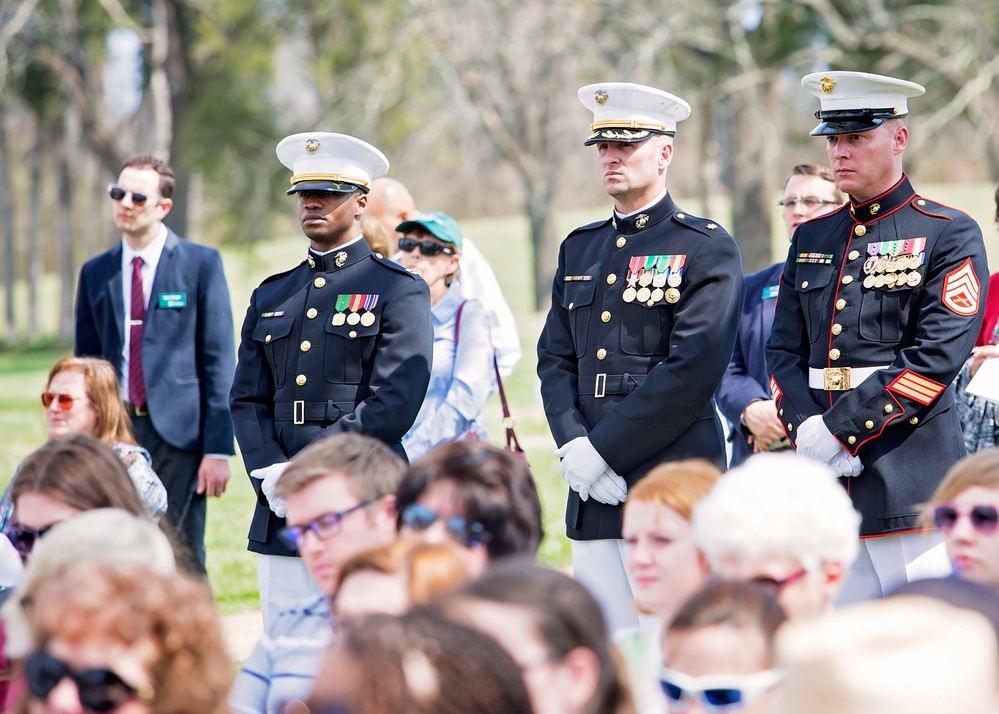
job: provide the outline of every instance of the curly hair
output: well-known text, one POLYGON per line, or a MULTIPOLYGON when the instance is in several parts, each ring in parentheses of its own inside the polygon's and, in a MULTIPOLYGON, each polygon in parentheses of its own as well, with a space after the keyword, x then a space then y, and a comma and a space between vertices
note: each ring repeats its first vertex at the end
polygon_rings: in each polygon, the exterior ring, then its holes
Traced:
POLYGON ((90 562, 76 565, 41 585, 34 596, 31 610, 32 626, 40 650, 55 638, 74 643, 84 642, 92 638, 119 643, 127 647, 144 641, 153 641, 156 651, 155 660, 149 668, 154 693, 151 705, 154 714, 220 713, 226 711, 225 700, 233 679, 233 666, 225 645, 221 624, 206 584, 186 575, 166 576, 143 566, 117 566, 90 562))

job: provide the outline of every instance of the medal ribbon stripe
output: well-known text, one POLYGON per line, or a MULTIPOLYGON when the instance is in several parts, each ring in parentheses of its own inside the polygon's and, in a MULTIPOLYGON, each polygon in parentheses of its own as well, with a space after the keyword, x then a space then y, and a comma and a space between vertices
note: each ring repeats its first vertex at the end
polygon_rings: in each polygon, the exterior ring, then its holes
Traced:
POLYGON ((337 312, 343 312, 347 307, 349 303, 351 296, 346 294, 341 294, 337 296, 335 308, 337 312))
POLYGON ((905 370, 902 374, 889 384, 887 388, 891 391, 927 406, 945 389, 945 385, 936 382, 909 370, 905 370))
POLYGON ((366 295, 360 294, 350 295, 350 305, 349 307, 350 311, 355 313, 359 312, 363 301, 366 295))
POLYGON ((970 317, 977 314, 980 294, 980 284, 972 266, 969 257, 961 266, 947 275, 944 282, 942 301, 945 306, 959 316, 970 317))

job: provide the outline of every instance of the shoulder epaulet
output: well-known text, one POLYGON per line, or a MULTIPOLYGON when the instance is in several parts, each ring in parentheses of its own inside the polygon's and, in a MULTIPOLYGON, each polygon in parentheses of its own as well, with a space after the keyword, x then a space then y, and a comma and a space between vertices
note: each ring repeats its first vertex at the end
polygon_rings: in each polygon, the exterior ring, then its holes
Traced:
POLYGON ((306 261, 301 261, 303 262, 285 271, 275 274, 269 276, 263 280, 259 285, 262 286, 286 276, 298 269, 304 265, 306 261))
POLYGON ((951 220, 957 217, 962 217, 967 215, 964 211, 948 206, 939 202, 916 195, 911 201, 911 205, 918 211, 928 216, 951 220))
POLYGON ((610 223, 611 219, 609 218, 604 219, 580 226, 570 231, 567 237, 569 237, 577 233, 598 229, 610 223))
POLYGON ((404 267, 390 259, 384 257, 384 255, 378 252, 371 252, 370 259, 381 266, 415 279, 415 278, 419 277, 416 273, 404 267))
POLYGON ((696 216, 681 211, 672 214, 672 220, 676 223, 690 228, 710 237, 721 235, 728 236, 728 232, 721 226, 717 223, 709 219, 696 216))

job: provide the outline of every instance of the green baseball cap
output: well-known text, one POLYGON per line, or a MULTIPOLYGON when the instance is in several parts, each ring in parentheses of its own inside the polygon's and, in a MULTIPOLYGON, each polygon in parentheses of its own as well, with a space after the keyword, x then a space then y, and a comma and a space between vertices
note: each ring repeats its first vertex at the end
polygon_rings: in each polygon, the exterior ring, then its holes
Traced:
POLYGON ((416 228, 422 228, 437 238, 456 247, 459 251, 462 249, 463 241, 462 233, 455 219, 449 215, 442 212, 422 212, 412 219, 403 222, 396 227, 396 231, 404 234, 416 228))

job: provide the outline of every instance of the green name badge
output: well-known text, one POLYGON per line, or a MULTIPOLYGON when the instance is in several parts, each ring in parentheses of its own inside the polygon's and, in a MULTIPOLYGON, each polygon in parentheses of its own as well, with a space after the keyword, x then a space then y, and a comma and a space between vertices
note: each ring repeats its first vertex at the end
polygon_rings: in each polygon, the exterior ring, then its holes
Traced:
POLYGON ((163 293, 158 295, 158 307, 161 309, 165 309, 186 308, 187 302, 186 293, 163 293))
POLYGON ((763 288, 762 293, 762 299, 769 299, 776 298, 778 294, 779 290, 779 285, 774 285, 772 286, 768 286, 763 288))

